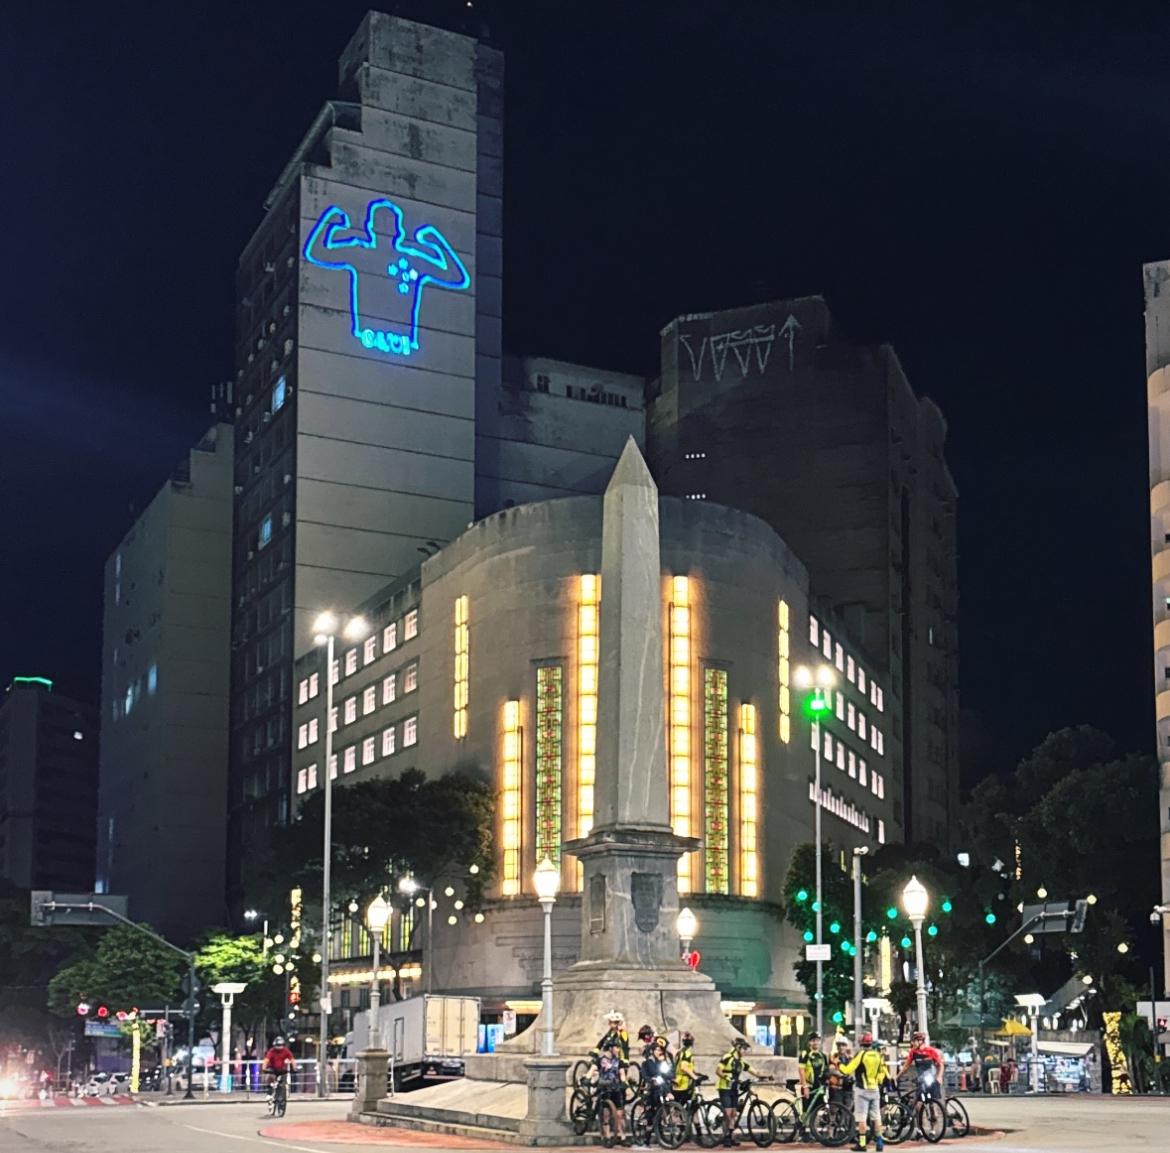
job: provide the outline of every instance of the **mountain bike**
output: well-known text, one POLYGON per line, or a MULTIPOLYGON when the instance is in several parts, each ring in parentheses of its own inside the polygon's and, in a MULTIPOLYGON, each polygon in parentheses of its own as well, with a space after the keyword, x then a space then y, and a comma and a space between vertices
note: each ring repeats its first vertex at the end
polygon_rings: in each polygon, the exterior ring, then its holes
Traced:
POLYGON ((271 1086, 267 1099, 267 1108, 269 1116, 282 1117, 286 1114, 288 1091, 288 1073, 281 1071, 271 1086))
POLYGON ((618 1139, 618 1110, 614 1102, 607 1096, 602 1097, 597 1081, 588 1081, 574 1088, 570 1099, 569 1117, 574 1133, 578 1136, 584 1136, 595 1124, 602 1137, 602 1144, 610 1148, 618 1139))
POLYGON ((783 1143, 792 1143, 803 1135, 829 1147, 837 1147, 849 1140, 854 1130, 852 1115, 842 1103, 829 1101, 826 1085, 817 1085, 802 1103, 781 1097, 772 1104, 771 1113, 776 1139, 783 1143))
MULTIPOLYGON (((771 1109, 753 1092, 751 1081, 743 1080, 739 1085, 736 1128, 747 1135, 753 1143, 760 1147, 770 1146, 776 1138, 776 1129, 771 1109)), ((705 1130, 704 1136, 714 1145, 735 1134, 728 1131, 726 1114, 721 1103, 716 1100, 703 1103, 701 1124, 705 1130)))
POLYGON ((944 1109, 946 1117, 946 1127, 950 1135, 956 1138, 963 1138, 970 1133, 970 1119, 964 1104, 959 1098, 951 1096, 946 1099, 944 1109))
POLYGON ((644 1079, 636 1087, 634 1100, 628 1109, 629 1127, 635 1144, 647 1146, 652 1138, 665 1149, 678 1149, 691 1133, 691 1115, 687 1106, 673 1099, 668 1090, 655 1106, 651 1103, 649 1090, 644 1079))
POLYGON ((897 1144, 917 1134, 931 1144, 941 1141, 947 1127, 947 1115, 942 1104, 934 1098, 932 1093, 933 1077, 920 1077, 914 1090, 899 1096, 891 1096, 882 1104, 882 1124, 886 1143, 897 1144))

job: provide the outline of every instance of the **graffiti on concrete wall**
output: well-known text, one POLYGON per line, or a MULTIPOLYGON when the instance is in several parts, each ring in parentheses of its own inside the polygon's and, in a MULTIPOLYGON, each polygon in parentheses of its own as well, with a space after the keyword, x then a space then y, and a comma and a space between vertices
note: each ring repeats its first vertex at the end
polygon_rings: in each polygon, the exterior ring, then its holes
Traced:
POLYGON ((787 344, 790 373, 794 366, 794 347, 797 334, 802 327, 791 313, 778 329, 775 323, 754 325, 748 328, 699 337, 695 334, 679 333, 679 339, 689 358, 693 381, 698 382, 707 370, 717 383, 723 380, 725 373, 739 371, 739 378, 744 379, 756 371, 762 376, 766 371, 777 336, 787 344))

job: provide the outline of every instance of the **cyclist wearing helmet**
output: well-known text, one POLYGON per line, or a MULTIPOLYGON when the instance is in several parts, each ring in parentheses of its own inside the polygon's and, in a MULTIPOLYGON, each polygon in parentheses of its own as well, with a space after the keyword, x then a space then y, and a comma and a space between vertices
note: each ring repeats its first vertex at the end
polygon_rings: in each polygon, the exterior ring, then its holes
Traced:
POLYGON ((608 1052, 615 1042, 621 1046, 623 1059, 628 1061, 629 1055, 629 1035, 625 1028, 623 1015, 618 1010, 613 1010, 607 1016, 607 1030, 600 1040, 596 1048, 590 1052, 595 1061, 604 1053, 608 1052))
POLYGON ((727 1145, 740 1144, 733 1136, 738 1118, 739 1082, 742 1074, 754 1071, 743 1056, 751 1045, 745 1038, 741 1037, 735 1040, 731 1049, 721 1058, 717 1068, 717 1086, 720 1102, 727 1120, 723 1144, 727 1145))
POLYGON ((943 1057, 937 1049, 929 1045, 926 1034, 917 1030, 912 1036, 912 1046, 905 1062, 898 1074, 899 1078, 913 1065, 920 1093, 927 1093, 934 1100, 941 1101, 941 1086, 944 1069, 943 1057))
POLYGON ((279 1077, 291 1074, 295 1069, 295 1059, 293 1053, 287 1046, 283 1036, 277 1036, 274 1040, 273 1045, 266 1052, 262 1062, 262 1070, 270 1073, 269 1085, 270 1091, 279 1077))
POLYGON ((680 1047, 675 1064, 675 1076, 673 1088, 675 1100, 685 1104, 689 1103, 697 1076, 693 1051, 695 1040, 692 1032, 683 1030, 680 1039, 680 1047))
POLYGON ((827 1057, 821 1050, 821 1036, 814 1032, 809 1035, 806 1049, 801 1052, 797 1062, 800 1081, 799 1091, 801 1096, 807 1098, 809 1094, 825 1082, 828 1074, 829 1065, 827 1057))
POLYGON ((881 1088, 888 1078, 885 1061, 871 1033, 865 1033, 860 1040, 860 1048, 857 1055, 839 1064, 842 1072, 855 1078, 854 1103, 854 1114, 858 1135, 854 1150, 865 1150, 868 1124, 872 1121, 875 1133, 875 1148, 879 1151, 884 1149, 881 1115, 881 1088))
POLYGON ((653 1028, 649 1024, 645 1024, 638 1029, 637 1038, 642 1046, 642 1058, 644 1060, 650 1056, 655 1038, 655 1034, 653 1028))

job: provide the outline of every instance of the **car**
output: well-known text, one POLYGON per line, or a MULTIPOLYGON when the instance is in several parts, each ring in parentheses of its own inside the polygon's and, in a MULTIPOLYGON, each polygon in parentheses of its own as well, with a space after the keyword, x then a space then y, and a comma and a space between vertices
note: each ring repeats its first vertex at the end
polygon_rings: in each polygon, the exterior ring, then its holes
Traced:
POLYGON ((83 1091, 83 1096, 88 1097, 97 1097, 106 1095, 108 1091, 109 1074, 105 1072, 101 1072, 92 1075, 85 1084, 83 1091))

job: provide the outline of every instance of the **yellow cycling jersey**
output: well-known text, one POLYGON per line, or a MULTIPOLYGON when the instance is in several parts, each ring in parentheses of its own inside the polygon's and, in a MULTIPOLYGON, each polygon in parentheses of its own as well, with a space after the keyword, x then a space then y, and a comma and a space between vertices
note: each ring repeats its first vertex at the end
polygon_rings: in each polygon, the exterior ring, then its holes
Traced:
POLYGON ((684 1047, 679 1052, 675 1068, 674 1089, 681 1091, 689 1089, 693 1082, 696 1072, 693 1049, 689 1047, 684 1047))
POLYGON ((734 1048, 722 1057, 717 1067, 717 1089, 722 1090, 728 1090, 734 1087, 745 1072, 754 1072, 752 1068, 743 1058, 739 1050, 734 1048))
POLYGON ((884 1060, 880 1052, 874 1049, 864 1049, 849 1061, 841 1063, 839 1067, 842 1073, 855 1076, 857 1088, 868 1089, 879 1088, 888 1078, 888 1071, 884 1060))

